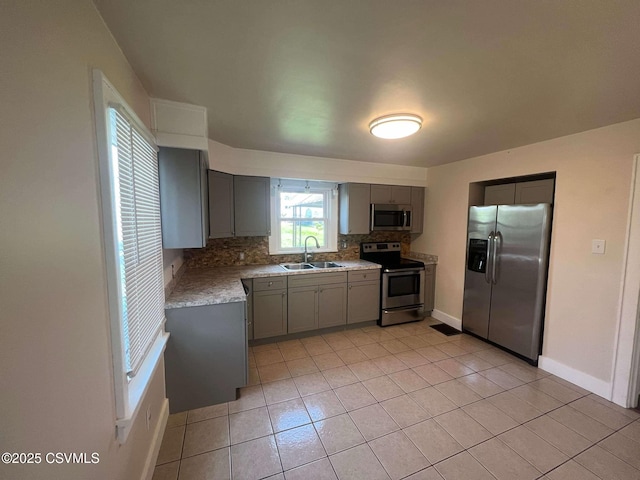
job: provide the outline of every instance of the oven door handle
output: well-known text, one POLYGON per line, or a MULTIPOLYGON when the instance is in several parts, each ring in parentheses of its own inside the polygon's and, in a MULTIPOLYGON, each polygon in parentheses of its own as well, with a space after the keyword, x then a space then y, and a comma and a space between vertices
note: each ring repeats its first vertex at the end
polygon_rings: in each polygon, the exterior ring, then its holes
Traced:
POLYGON ((417 267, 415 268, 409 268, 400 270, 392 269, 394 270, 389 269, 385 269, 384 268, 383 273, 388 274, 388 276, 397 276, 404 275, 408 273, 419 272, 425 271, 425 267, 417 267))
POLYGON ((383 313, 387 314, 405 311, 415 311, 423 309, 425 307, 421 304, 417 304, 419 305, 414 305, 403 307, 399 307, 386 309, 382 309, 383 313))

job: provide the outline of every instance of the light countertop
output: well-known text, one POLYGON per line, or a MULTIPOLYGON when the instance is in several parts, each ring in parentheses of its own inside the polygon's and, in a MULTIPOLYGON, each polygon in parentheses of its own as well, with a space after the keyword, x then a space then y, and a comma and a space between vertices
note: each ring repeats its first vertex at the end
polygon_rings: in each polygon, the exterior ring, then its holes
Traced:
POLYGON ((379 269, 380 265, 362 260, 338 260, 340 267, 325 269, 316 269, 289 271, 278 265, 258 265, 188 269, 176 285, 172 293, 166 300, 165 305, 166 309, 209 305, 245 301, 246 296, 240 279, 256 278, 287 275, 323 274, 321 273, 354 270, 379 269))

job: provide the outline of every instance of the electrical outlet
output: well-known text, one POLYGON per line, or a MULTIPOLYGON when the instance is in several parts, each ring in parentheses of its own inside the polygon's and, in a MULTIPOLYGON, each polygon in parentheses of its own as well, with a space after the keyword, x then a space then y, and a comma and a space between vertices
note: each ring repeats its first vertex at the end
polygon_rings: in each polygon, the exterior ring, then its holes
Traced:
POLYGON ((239 255, 239 260, 241 261, 245 260, 245 254, 244 252, 240 252, 239 255))
POLYGON ((151 406, 148 406, 146 413, 146 427, 148 431, 150 430, 151 418, 151 406))
POLYGON ((604 254, 605 252, 606 241, 605 240, 597 239, 593 239, 592 242, 592 254, 604 254))

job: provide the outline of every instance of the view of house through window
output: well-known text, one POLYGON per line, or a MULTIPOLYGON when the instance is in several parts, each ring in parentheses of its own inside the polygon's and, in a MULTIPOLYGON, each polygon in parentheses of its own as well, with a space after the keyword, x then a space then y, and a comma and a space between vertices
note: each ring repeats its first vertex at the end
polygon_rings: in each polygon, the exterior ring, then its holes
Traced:
POLYGON ((326 220, 325 195, 321 193, 280 192, 280 235, 282 248, 304 247, 304 240, 309 236, 315 237, 321 247, 326 246, 326 234, 327 230, 325 226, 326 220))
POLYGON ((311 236, 317 240, 319 247, 311 240, 307 242, 310 251, 335 251, 337 243, 337 197, 335 184, 323 182, 311 182, 290 180, 285 182, 278 179, 277 184, 273 186, 272 204, 272 235, 270 239, 270 253, 288 253, 303 252, 305 239, 311 236))

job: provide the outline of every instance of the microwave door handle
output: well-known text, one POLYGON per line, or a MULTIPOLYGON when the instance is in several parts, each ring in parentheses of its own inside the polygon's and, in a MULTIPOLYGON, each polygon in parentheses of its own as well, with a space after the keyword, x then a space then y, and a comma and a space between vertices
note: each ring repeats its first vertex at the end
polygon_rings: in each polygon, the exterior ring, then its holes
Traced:
POLYGON ((374 231, 375 227, 375 204, 371 204, 370 209, 371 207, 371 214, 370 231, 374 231))
POLYGON ((406 228, 407 226, 407 211, 403 209, 403 228, 406 228))

